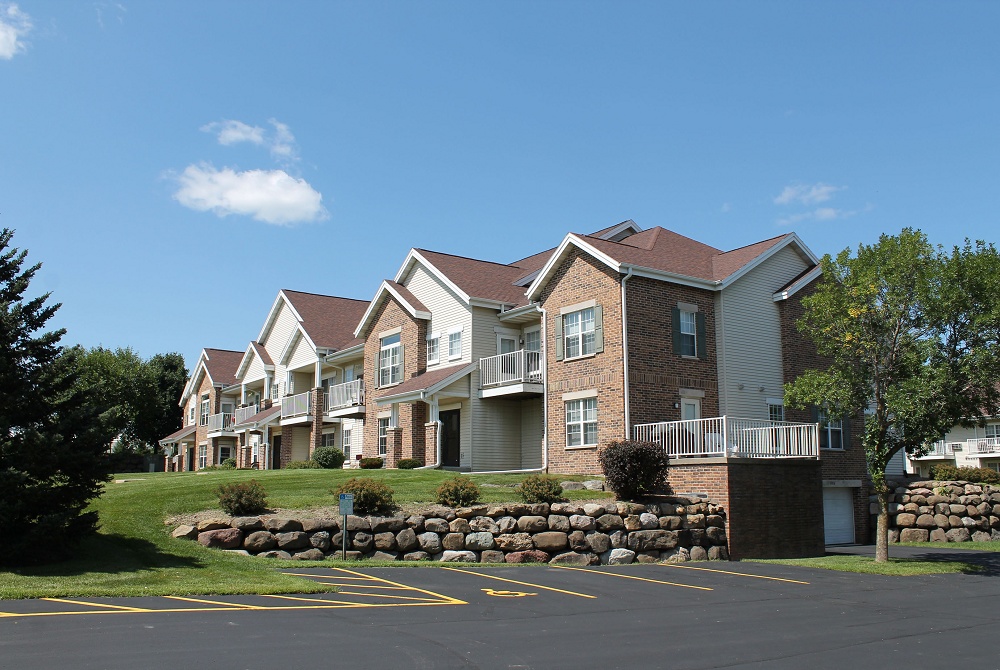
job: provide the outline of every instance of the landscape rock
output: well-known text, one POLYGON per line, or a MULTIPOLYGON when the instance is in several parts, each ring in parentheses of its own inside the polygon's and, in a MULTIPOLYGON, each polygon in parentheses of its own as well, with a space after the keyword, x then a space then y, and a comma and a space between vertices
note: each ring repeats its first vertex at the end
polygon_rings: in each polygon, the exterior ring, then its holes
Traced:
POLYGON ((496 546, 493 535, 488 532, 474 532, 465 536, 465 549, 479 552, 491 550, 496 546))
POLYGON ((258 553, 270 550, 277 546, 277 540, 272 533, 265 530, 259 530, 251 533, 244 538, 243 547, 250 552, 254 553, 258 553))
POLYGON ((444 562, 469 562, 473 563, 478 562, 475 552, 462 550, 445 550, 441 559, 444 562))
POLYGON ((550 531, 534 534, 533 539, 535 548, 550 553, 562 551, 568 546, 568 534, 564 532, 550 531))
POLYGON ((596 519, 596 527, 598 531, 605 532, 616 530, 624 528, 624 521, 621 516, 614 514, 604 514, 596 519))
POLYGON ((929 538, 929 531, 925 529, 911 528, 904 528, 900 534, 900 542, 927 542, 929 538))
POLYGON ((387 533, 397 533, 407 527, 407 523, 405 519, 401 517, 371 517, 369 520, 371 530, 374 534, 387 533))
POLYGON ((279 548, 285 550, 302 549, 310 546, 309 535, 302 531, 292 531, 288 532, 274 533, 279 548))
POLYGON ((547 563, 549 560, 549 556, 546 552, 538 550, 528 550, 524 551, 517 551, 505 554, 505 562, 513 564, 524 563, 547 563))
POLYGON ((245 516, 243 517, 235 517, 230 521, 230 526, 239 529, 245 534, 250 533, 264 529, 264 524, 260 517, 254 516, 245 516))
POLYGON ((555 555, 550 559, 549 564, 564 565, 586 566, 590 565, 591 561, 590 557, 586 554, 570 551, 555 555))
POLYGON ((504 552, 497 550, 485 550, 481 552, 480 558, 480 562, 485 563, 504 563, 505 561, 504 552))
POLYGON ((377 551, 390 552, 397 549, 396 537, 394 533, 390 531, 385 531, 383 532, 375 533, 373 537, 374 546, 377 551))
POLYGON ((708 560, 708 554, 706 550, 699 546, 690 548, 690 561, 703 561, 708 560))
POLYGON ((424 522, 424 526, 425 532, 430 532, 434 533, 445 534, 450 532, 450 526, 448 522, 440 518, 427 518, 424 522))
POLYGON ((452 532, 444 535, 441 541, 441 545, 446 551, 460 551, 465 550, 465 535, 458 532, 452 532))
POLYGON ((465 534, 471 532, 471 527, 469 521, 465 518, 459 517, 449 523, 449 529, 451 533, 458 533, 465 534))
POLYGON ((403 552, 409 552, 415 550, 420 546, 416 534, 412 528, 405 528, 397 533, 395 537, 398 549, 403 552))
POLYGON ((305 519, 301 520, 302 528, 303 531, 309 533, 324 531, 328 533, 334 533, 340 530, 340 524, 339 520, 331 518, 316 518, 314 519, 305 519))
POLYGON ((612 549, 609 553, 607 561, 607 565, 627 565, 633 563, 636 557, 636 553, 628 549, 618 548, 620 549, 612 549))
POLYGON ((292 556, 292 560, 312 560, 317 561, 324 560, 325 557, 324 552, 316 548, 311 548, 303 551, 294 553, 292 556))
POLYGON ((540 533, 548 530, 548 522, 547 517, 538 515, 532 516, 521 516, 517 521, 519 531, 527 533, 540 533))
POLYGON ((515 533, 511 534, 503 534, 495 536, 496 545, 504 552, 520 552, 530 550, 534 548, 534 544, 531 538, 532 536, 526 533, 515 533))
POLYGON ((612 544, 610 536, 606 534, 597 532, 593 532, 586 535, 586 540, 592 552, 599 555, 611 550, 612 548, 612 544))
POLYGON ((441 540, 437 533, 428 531, 420 534, 417 537, 421 550, 430 554, 440 553, 442 550, 441 540))
POLYGON ((602 480, 588 480, 583 482, 583 486, 586 490, 595 491, 605 491, 605 482, 602 480))
POLYGON ((270 558, 287 560, 291 560, 291 554, 285 551, 281 550, 272 550, 270 551, 266 551, 256 555, 261 558, 270 558))
POLYGON ((174 529, 171 534, 173 538, 190 539, 195 539, 198 535, 198 531, 196 527, 192 525, 184 524, 186 525, 181 525, 174 529))
POLYGON ((427 552, 421 551, 407 552, 403 557, 403 561, 423 561, 430 560, 430 556, 427 552))
POLYGON ((225 549, 237 549, 241 547, 243 536, 242 532, 235 528, 227 527, 219 529, 206 531, 198 533, 197 541, 205 547, 225 549))
POLYGON ((370 557, 371 560, 386 561, 395 561, 400 559, 398 553, 391 551, 386 551, 378 550, 373 553, 370 557))
POLYGON ((302 525, 300 521, 294 519, 279 517, 271 517, 264 520, 264 525, 267 530, 275 534, 297 531, 302 531, 302 525))
POLYGON ((581 482, 567 481, 560 484, 564 491, 577 490, 584 490, 584 484, 581 482))
POLYGON ((494 534, 499 534, 499 527, 495 520, 488 516, 478 516, 473 518, 469 521, 469 525, 472 532, 484 532, 494 534))
POLYGON ((349 535, 351 540, 350 544, 354 550, 364 553, 368 552, 372 549, 373 543, 373 537, 369 532, 359 531, 349 535))
POLYGON ((569 517, 570 529, 584 531, 590 531, 596 529, 596 523, 594 518, 589 516, 583 515, 575 514, 569 517))

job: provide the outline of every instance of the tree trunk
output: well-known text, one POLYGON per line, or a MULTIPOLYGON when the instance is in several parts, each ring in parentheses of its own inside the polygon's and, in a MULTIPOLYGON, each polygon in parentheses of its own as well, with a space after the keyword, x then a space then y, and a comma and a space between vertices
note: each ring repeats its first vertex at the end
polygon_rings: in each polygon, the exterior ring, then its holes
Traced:
POLYGON ((888 508, 889 504, 889 491, 884 485, 877 492, 879 511, 877 518, 876 539, 875 562, 888 562, 888 542, 889 520, 888 508))

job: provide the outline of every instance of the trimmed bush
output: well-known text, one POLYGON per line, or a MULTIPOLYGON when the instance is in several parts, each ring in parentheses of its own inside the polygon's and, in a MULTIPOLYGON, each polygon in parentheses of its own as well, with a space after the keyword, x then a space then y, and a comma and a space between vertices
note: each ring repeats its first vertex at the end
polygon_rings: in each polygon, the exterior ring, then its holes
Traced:
POLYGON ((252 478, 249 482, 238 482, 220 485, 215 492, 218 497, 220 508, 231 516, 243 516, 260 514, 266 511, 267 507, 266 492, 263 486, 252 478))
POLYGON ((400 460, 397 464, 397 469, 414 469, 425 466, 422 460, 413 458, 406 458, 400 460))
POLYGON ((563 502, 566 500, 562 496, 563 490, 557 478, 539 475, 528 475, 515 490, 525 503, 544 503, 563 502))
POLYGON ((946 464, 939 464, 931 467, 930 473, 932 479, 939 480, 944 480, 965 481, 977 483, 996 484, 1000 484, 1000 473, 990 468, 985 468, 957 467, 946 464))
POLYGON ((293 461, 284 466, 284 469, 322 469, 322 466, 314 460, 306 460, 304 461, 293 461))
POLYGON ((343 493, 354 495, 354 512, 359 515, 378 514, 389 514, 397 507, 393 497, 394 492, 392 488, 383 482, 365 477, 353 477, 330 492, 337 496, 343 493))
POLYGON ((608 486, 622 500, 635 500, 643 496, 652 494, 666 487, 666 478, 669 460, 665 450, 654 443, 625 440, 610 442, 598 452, 598 457, 608 486))
POLYGON ((314 450, 312 459, 323 468, 330 469, 337 469, 342 468, 346 458, 344 453, 339 449, 335 447, 321 447, 314 450))
POLYGON ((231 457, 223 460, 219 467, 225 469, 237 469, 237 462, 235 458, 231 457))
POLYGON ((369 458, 362 458, 359 462, 359 467, 362 469, 381 469, 384 465, 384 460, 379 457, 371 457, 369 458))
POLYGON ((436 490, 436 501, 440 504, 455 507, 464 507, 479 502, 481 493, 479 487, 472 479, 460 475, 444 481, 436 490))

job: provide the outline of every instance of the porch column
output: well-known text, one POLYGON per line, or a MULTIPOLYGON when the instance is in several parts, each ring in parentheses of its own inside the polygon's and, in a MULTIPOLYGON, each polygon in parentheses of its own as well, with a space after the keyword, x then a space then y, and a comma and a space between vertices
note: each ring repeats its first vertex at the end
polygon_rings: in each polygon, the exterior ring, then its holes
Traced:
POLYGON ((387 429, 386 442, 386 447, 385 466, 388 468, 395 468, 402 457, 402 429, 396 426, 391 426, 387 429))

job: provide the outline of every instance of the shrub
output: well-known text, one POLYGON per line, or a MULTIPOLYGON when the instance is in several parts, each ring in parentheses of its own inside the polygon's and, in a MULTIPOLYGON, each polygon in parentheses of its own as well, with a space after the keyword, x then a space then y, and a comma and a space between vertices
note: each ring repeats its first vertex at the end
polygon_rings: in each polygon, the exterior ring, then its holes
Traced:
POLYGON ((996 484, 1000 484, 1000 473, 990 468, 957 467, 946 464, 939 464, 931 467, 931 477, 936 480, 944 480, 967 481, 977 483, 996 484))
POLYGON ((626 440, 610 442, 598 452, 598 458, 605 476, 607 485, 621 500, 634 500, 642 496, 651 494, 665 487, 668 464, 668 457, 664 449, 654 443, 626 440))
POLYGON ((557 478, 539 475, 528 475, 515 490, 525 503, 549 503, 566 501, 562 496, 563 490, 557 478))
POLYGON ((436 492, 436 499, 439 504, 455 507, 462 507, 474 504, 480 500, 480 490, 477 484, 468 477, 456 476, 441 483, 436 492))
POLYGON ((321 447, 314 450, 312 458, 320 467, 328 469, 338 469, 342 467, 346 458, 344 453, 339 449, 335 447, 321 447))
POLYGON ((252 478, 249 482, 238 482, 220 485, 216 490, 220 508, 231 516, 243 516, 260 514, 266 510, 266 492, 263 486, 252 478))
POLYGON ((422 460, 413 458, 406 458, 400 460, 397 464, 397 468, 402 469, 413 469, 425 466, 422 460))
POLYGON ((338 496, 343 493, 354 495, 354 512, 361 515, 374 514, 389 514, 397 507, 393 498, 394 490, 383 482, 365 477, 353 477, 330 492, 338 496))
POLYGON ((369 458, 362 458, 359 462, 359 467, 362 469, 381 469, 384 465, 384 460, 379 457, 371 457, 369 458))
POLYGON ((236 459, 232 457, 223 460, 221 464, 220 463, 220 468, 225 469, 237 469, 237 464, 236 459))
POLYGON ((285 469, 321 469, 322 467, 320 464, 313 460, 306 460, 304 461, 295 461, 289 462, 285 467, 285 469))

